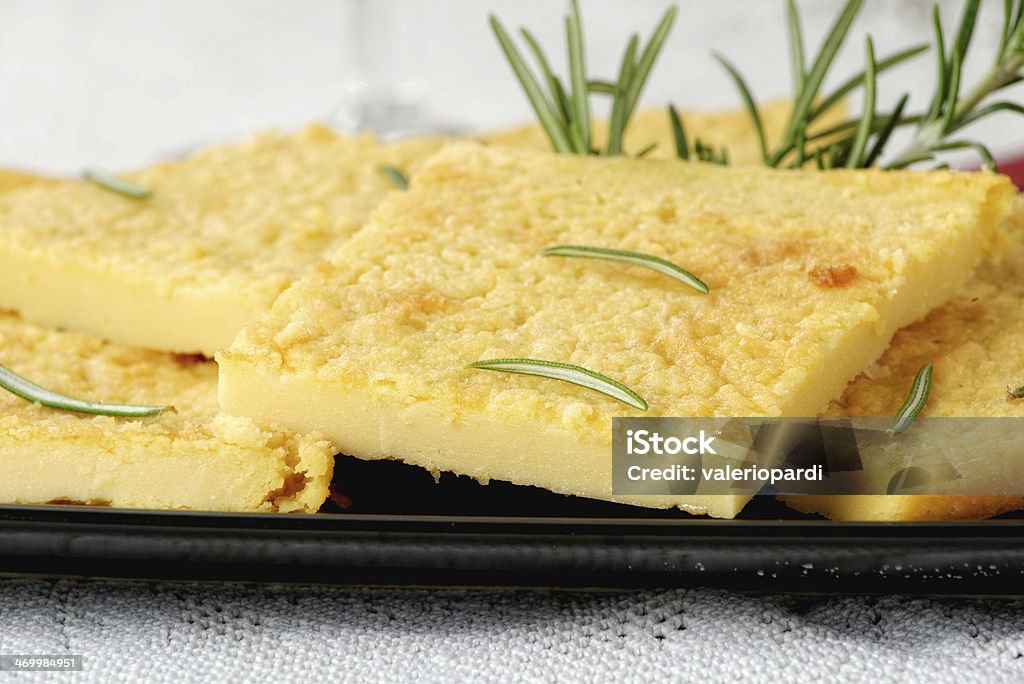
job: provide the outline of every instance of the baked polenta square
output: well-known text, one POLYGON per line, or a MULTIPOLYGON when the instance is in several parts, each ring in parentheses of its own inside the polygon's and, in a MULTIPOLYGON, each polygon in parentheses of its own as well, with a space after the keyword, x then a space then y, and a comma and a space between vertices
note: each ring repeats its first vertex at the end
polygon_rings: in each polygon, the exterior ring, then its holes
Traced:
POLYGON ((297 436, 257 426, 252 420, 221 414, 216 399, 217 372, 214 363, 195 357, 176 356, 111 344, 84 334, 54 331, 29 324, 10 313, 0 313, 0 364, 49 389, 80 398, 133 404, 174 406, 156 417, 132 418, 90 415, 44 407, 0 390, 0 503, 30 504, 72 503, 131 508, 180 509, 211 511, 316 512, 327 497, 335 450, 326 440, 315 436, 297 436))
MULTIPOLYGON (((1013 396, 1024 383, 1024 201, 1019 200, 1007 224, 1008 250, 980 266, 973 279, 945 305, 930 313, 925 319, 899 331, 879 361, 857 377, 825 414, 831 416, 893 416, 899 409, 919 368, 928 363, 934 366, 932 388, 921 417, 1024 417, 1024 399, 1013 396)), ((983 459, 995 465, 1020 461, 1021 445, 996 439, 992 442, 978 441, 972 433, 964 438, 976 443, 963 445, 963 463, 954 463, 963 478, 957 484, 969 492, 992 491, 992 496, 964 495, 812 496, 783 498, 795 508, 840 520, 926 520, 977 519, 1024 507, 1024 497, 1011 494, 1020 489, 1019 481, 991 475, 1007 469, 969 462, 979 448, 983 459)))
POLYGON ((69 180, 34 183, 0 195, 0 307, 16 311, 32 322, 91 333, 118 343, 165 351, 211 355, 231 341, 243 325, 257 319, 286 287, 324 253, 350 238, 380 200, 395 187, 378 168, 387 164, 407 173, 444 143, 440 138, 411 139, 384 145, 367 136, 352 138, 339 135, 322 126, 312 125, 290 134, 265 133, 241 142, 209 148, 183 160, 157 164, 123 178, 153 194, 147 198, 129 197, 87 181, 69 180))
POLYGON ((640 413, 597 392, 549 379, 466 369, 470 362, 513 356, 582 366, 625 384, 647 400, 651 416, 815 416, 885 349, 894 332, 948 299, 968 278, 1012 203, 1013 187, 995 174, 858 171, 819 173, 624 159, 598 159, 462 144, 443 148, 413 179, 410 192, 389 195, 364 229, 280 296, 271 311, 219 355, 221 405, 229 412, 303 431, 322 431, 344 453, 366 459, 395 458, 430 469, 542 487, 554 492, 732 517, 748 497, 620 497, 611 490, 611 418, 640 413), (706 295, 652 270, 601 261, 542 256, 545 247, 581 245, 645 253, 687 268, 710 287, 706 295))

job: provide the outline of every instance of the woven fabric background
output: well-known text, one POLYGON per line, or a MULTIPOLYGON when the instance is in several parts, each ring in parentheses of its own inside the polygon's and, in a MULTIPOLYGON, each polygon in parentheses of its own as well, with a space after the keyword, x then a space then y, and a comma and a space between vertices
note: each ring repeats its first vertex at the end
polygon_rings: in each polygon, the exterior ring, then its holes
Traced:
POLYGON ((244 681, 446 682, 455 681, 687 681, 718 682, 858 681, 945 682, 1018 682, 1024 680, 1024 602, 898 597, 834 597, 750 596, 710 590, 587 593, 583 592, 367 589, 234 585, 208 585, 9 580, 0 582, 0 654, 83 654, 83 673, 19 673, 17 681, 131 682, 244 681))

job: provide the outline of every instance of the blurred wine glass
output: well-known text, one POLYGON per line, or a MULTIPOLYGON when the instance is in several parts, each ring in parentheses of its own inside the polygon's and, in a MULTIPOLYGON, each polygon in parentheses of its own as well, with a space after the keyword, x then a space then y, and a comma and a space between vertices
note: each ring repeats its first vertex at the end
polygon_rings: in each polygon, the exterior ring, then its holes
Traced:
POLYGON ((434 4, 407 0, 350 0, 351 5, 349 54, 351 65, 344 77, 340 103, 330 119, 332 124, 350 133, 369 131, 385 139, 406 135, 446 132, 455 132, 458 127, 442 120, 429 106, 430 85, 421 55, 427 44, 419 18, 434 4))

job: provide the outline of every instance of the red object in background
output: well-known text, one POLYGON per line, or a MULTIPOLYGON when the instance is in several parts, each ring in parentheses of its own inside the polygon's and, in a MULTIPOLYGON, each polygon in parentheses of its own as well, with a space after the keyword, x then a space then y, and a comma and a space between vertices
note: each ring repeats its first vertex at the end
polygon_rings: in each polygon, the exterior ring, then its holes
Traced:
POLYGON ((1011 178, 1018 188, 1024 190, 1024 156, 1019 156, 1008 160, 999 161, 997 165, 999 172, 1003 173, 1011 178))

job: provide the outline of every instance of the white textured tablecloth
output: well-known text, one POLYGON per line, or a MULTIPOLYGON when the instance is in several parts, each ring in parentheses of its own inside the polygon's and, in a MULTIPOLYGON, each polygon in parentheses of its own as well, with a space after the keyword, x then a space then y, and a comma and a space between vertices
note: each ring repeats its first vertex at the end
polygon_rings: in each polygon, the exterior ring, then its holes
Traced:
POLYGON ((172 682, 189 681, 281 681, 424 682, 516 680, 525 681, 737 681, 787 682, 791 681, 1024 682, 1024 603, 902 597, 833 597, 749 596, 711 590, 687 590, 601 593, 531 591, 424 590, 6 580, 0 583, 0 654, 82 654, 85 670, 77 673, 19 673, 18 681, 172 682))

